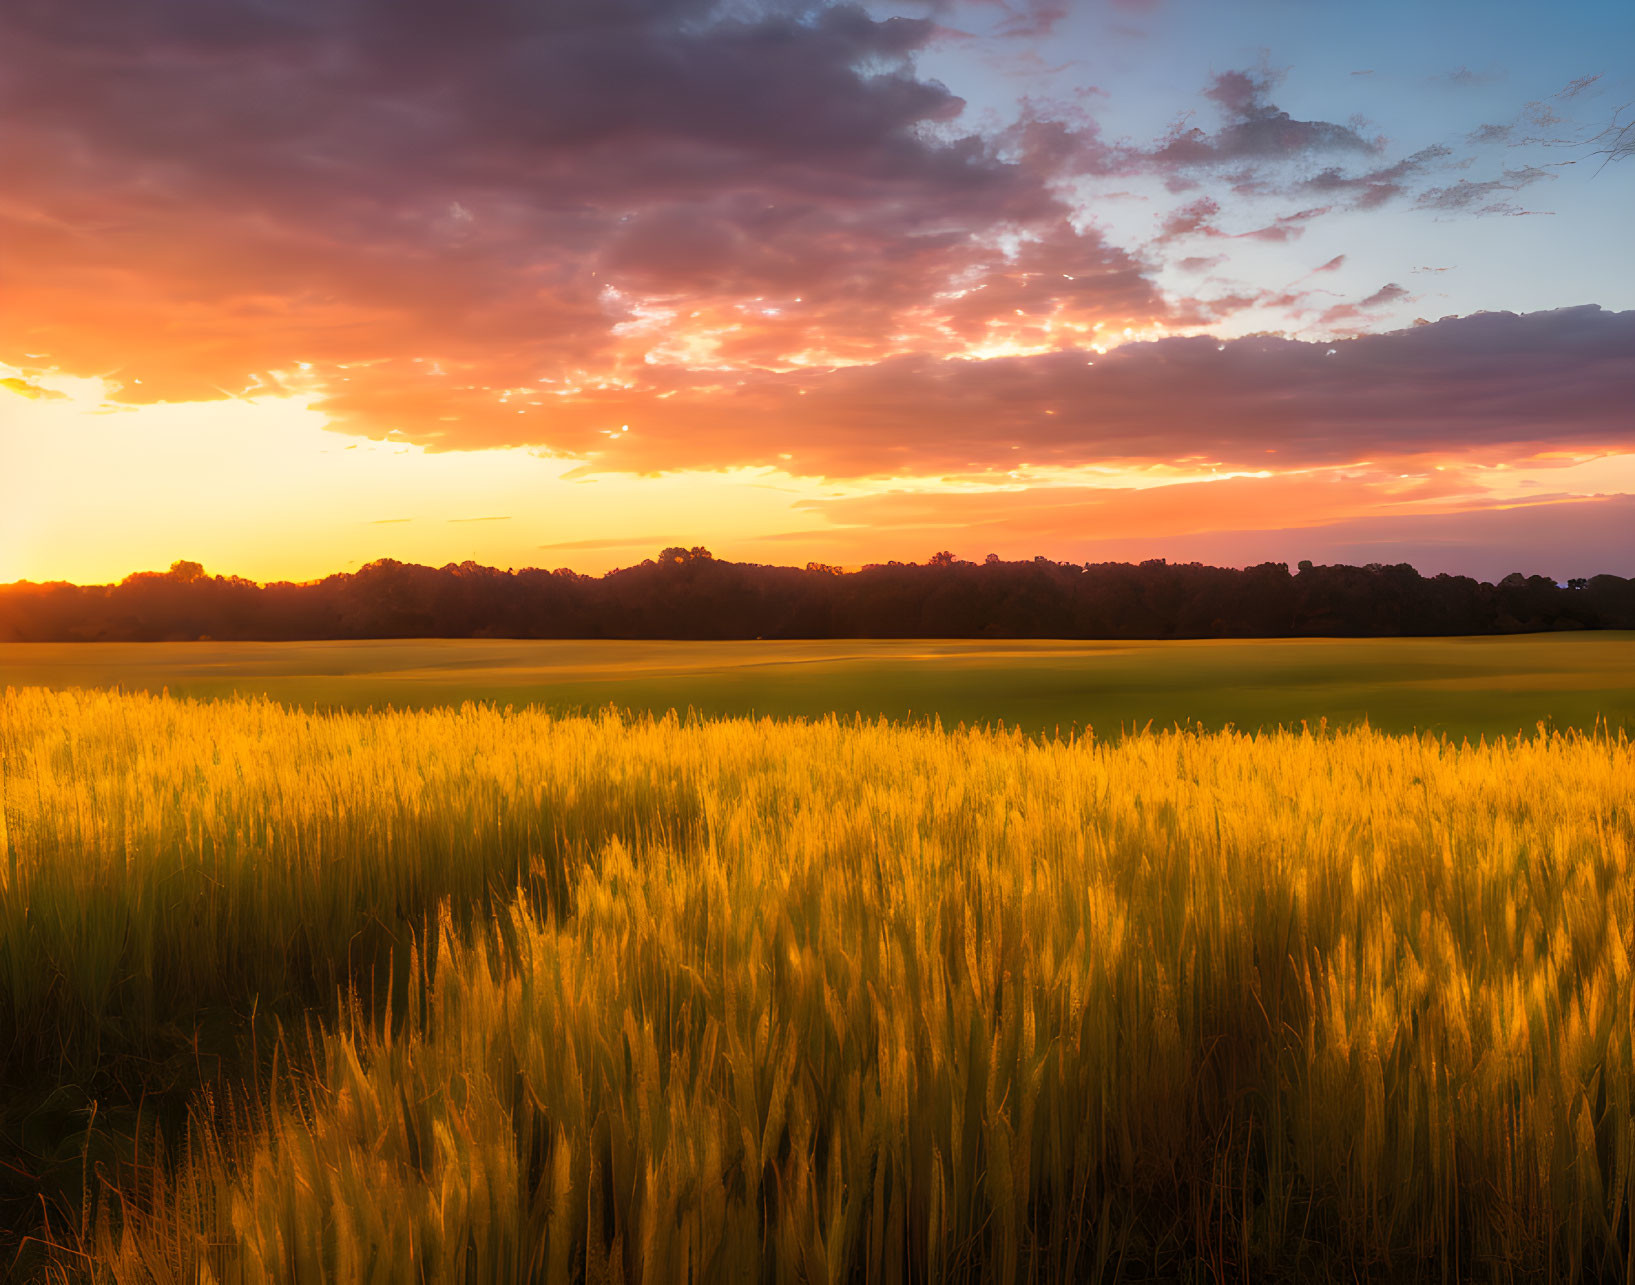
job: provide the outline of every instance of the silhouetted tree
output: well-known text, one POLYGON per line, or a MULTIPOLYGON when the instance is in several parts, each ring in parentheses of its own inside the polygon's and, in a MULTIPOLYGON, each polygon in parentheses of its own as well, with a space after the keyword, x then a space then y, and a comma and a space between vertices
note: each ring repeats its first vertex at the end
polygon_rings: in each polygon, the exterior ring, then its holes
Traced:
POLYGON ((199 563, 176 562, 168 572, 137 572, 114 586, 19 583, 0 587, 0 641, 54 641, 420 637, 616 638, 1027 637, 1144 638, 1497 633, 1566 629, 1635 628, 1635 581, 1607 574, 1558 585, 1543 576, 1510 575, 1493 585, 1447 574, 1425 579, 1409 564, 1350 566, 1269 563, 1239 571, 1166 561, 1074 565, 1046 560, 965 562, 942 550, 923 564, 887 562, 849 573, 816 561, 802 569, 723 562, 702 547, 673 546, 651 560, 597 577, 565 569, 504 571, 467 562, 437 569, 385 559, 308 584, 267 583, 207 575, 199 563))

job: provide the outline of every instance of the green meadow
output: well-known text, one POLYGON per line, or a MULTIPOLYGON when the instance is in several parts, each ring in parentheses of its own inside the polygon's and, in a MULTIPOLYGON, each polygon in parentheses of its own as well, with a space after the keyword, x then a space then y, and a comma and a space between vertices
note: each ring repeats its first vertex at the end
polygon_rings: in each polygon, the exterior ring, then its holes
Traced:
POLYGON ((1145 725, 1256 728, 1317 722, 1476 737, 1531 732, 1540 721, 1558 728, 1635 727, 1635 634, 1609 632, 1500 637, 1169 641, 1161 642, 901 640, 682 642, 624 641, 407 640, 278 643, 0 644, 0 685, 116 688, 199 698, 264 695, 287 705, 321 709, 430 708, 473 701, 574 713, 614 706, 637 713, 691 710, 706 716, 818 717, 831 712, 904 720, 940 719, 945 726, 1003 723, 1034 732, 1091 728, 1102 737, 1145 725))

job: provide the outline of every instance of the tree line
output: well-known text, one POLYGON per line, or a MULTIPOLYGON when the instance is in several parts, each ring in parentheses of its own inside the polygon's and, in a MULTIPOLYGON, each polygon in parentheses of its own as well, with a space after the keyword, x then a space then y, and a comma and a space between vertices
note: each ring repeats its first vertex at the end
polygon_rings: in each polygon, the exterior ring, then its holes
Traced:
POLYGON ((692 639, 894 637, 1163 639, 1167 638, 1493 634, 1584 629, 1635 629, 1635 581, 1607 574, 1559 585, 1547 577, 1513 574, 1495 583, 1442 574, 1425 578, 1408 564, 1359 566, 1267 563, 1241 570, 1165 562, 1072 564, 1046 560, 968 562, 941 551, 923 563, 886 562, 847 572, 814 562, 801 569, 716 560, 705 548, 679 549, 597 577, 565 570, 500 570, 468 562, 435 568, 385 559, 313 582, 261 584, 235 576, 209 576, 197 562, 178 562, 165 572, 139 572, 112 586, 21 582, 0 588, 0 640, 16 642, 343 639, 417 637, 692 639))

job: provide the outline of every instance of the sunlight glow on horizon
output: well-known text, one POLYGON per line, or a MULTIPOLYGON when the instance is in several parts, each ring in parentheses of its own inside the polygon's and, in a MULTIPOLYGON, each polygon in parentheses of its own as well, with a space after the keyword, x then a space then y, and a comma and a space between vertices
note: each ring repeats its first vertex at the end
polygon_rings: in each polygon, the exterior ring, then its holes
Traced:
MULTIPOLYGON (((116 404, 105 380, 32 373, 25 380, 45 394, 31 398, 0 384, 0 578, 106 583, 186 557, 212 571, 265 581, 314 579, 382 557, 436 565, 469 560, 502 567, 566 565, 590 573, 639 561, 667 543, 704 544, 726 558, 747 553, 800 565, 810 559, 853 563, 871 540, 879 558, 926 556, 933 547, 963 543, 962 556, 982 556, 971 539, 1013 548, 1000 531, 965 531, 939 505, 1028 493, 1044 506, 1102 492, 1115 498, 1137 492, 1203 496, 1195 487, 1336 485, 1334 514, 1439 513, 1572 496, 1635 492, 1635 455, 1586 455, 1560 450, 1513 461, 1447 458, 1445 463, 1370 461, 1328 469, 1217 471, 1203 462, 1057 468, 1020 464, 1012 471, 834 481, 757 468, 638 475, 598 471, 595 458, 556 457, 534 449, 434 450, 392 439, 353 436, 330 427, 319 388, 184 403, 116 404), (928 504, 927 517, 859 527, 844 511, 846 504, 928 504)), ((1232 510, 1186 503, 1136 534, 1264 527, 1277 489, 1260 502, 1252 492, 1232 510)), ((1276 524, 1295 531, 1327 519, 1310 510, 1285 510, 1276 524)), ((1022 533, 1048 555, 1062 537, 1022 533)), ((0 365, 0 380, 22 374, 0 365)))
POLYGON ((523 448, 436 452, 404 442, 354 437, 333 431, 312 393, 244 397, 210 402, 115 406, 105 400, 100 382, 35 376, 30 382, 64 396, 31 400, 0 389, 0 414, 8 428, 0 486, 0 581, 64 579, 85 583, 115 581, 135 570, 162 569, 179 557, 201 561, 212 571, 263 580, 316 578, 381 557, 441 564, 473 559, 503 566, 543 564, 542 544, 628 537, 628 514, 639 510, 653 530, 685 539, 703 520, 723 539, 775 524, 781 506, 774 493, 744 485, 743 477, 691 480, 564 476, 585 463, 523 448))

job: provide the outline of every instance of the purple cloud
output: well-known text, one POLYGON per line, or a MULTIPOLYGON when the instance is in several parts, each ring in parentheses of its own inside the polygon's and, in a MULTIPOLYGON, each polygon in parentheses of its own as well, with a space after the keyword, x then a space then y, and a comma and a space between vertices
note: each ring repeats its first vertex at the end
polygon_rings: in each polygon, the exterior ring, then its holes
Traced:
POLYGON ((1140 163, 1164 171, 1184 171, 1246 163, 1285 162, 1323 153, 1373 153, 1379 151, 1379 142, 1365 139, 1352 126, 1296 119, 1268 100, 1277 78, 1268 72, 1230 71, 1217 76, 1204 94, 1221 112, 1225 122, 1213 133, 1197 127, 1178 127, 1155 147, 1139 155, 1140 163))
MULTIPOLYGON (((810 350, 860 352, 908 329, 945 335, 926 300, 987 284, 997 300, 1014 269, 1016 237, 1060 250, 1058 302, 1122 324, 1161 317, 1167 307, 1138 259, 1087 227, 1071 231, 1059 183, 1095 149, 1093 132, 1035 119, 998 133, 962 128, 963 100, 913 67, 937 29, 929 19, 875 18, 856 5, 723 5, 710 0, 573 0, 545 5, 303 0, 95 0, 69 7, 29 1, 0 10, 0 146, 17 160, 0 226, 11 253, 0 295, 0 330, 76 369, 128 369, 149 398, 210 396, 308 359, 357 390, 380 364, 419 354, 477 387, 532 385, 542 376, 630 361, 631 297, 689 298, 752 364, 810 350), (747 307, 760 319, 752 336, 734 320, 747 307), (770 295, 789 304, 775 322, 762 306, 770 295)), ((975 298, 958 309, 954 329, 977 326, 975 298)))
MULTIPOLYGON (((461 428, 460 445, 532 444, 576 452, 600 450, 594 468, 620 472, 767 464, 801 474, 843 477, 964 473, 1038 466, 1207 461, 1223 469, 1293 469, 1396 455, 1635 449, 1635 314, 1587 306, 1526 314, 1480 313, 1388 332, 1327 341, 1255 336, 1224 342, 1202 337, 1128 343, 1102 354, 1071 351, 976 361, 903 354, 868 365, 753 375, 724 386, 701 375, 656 406, 646 394, 616 390, 559 411, 541 433, 505 416, 461 428), (598 431, 606 423, 632 423, 632 432, 610 439, 598 431)), ((1401 297, 1395 283, 1370 296, 1374 307, 1401 297)))

